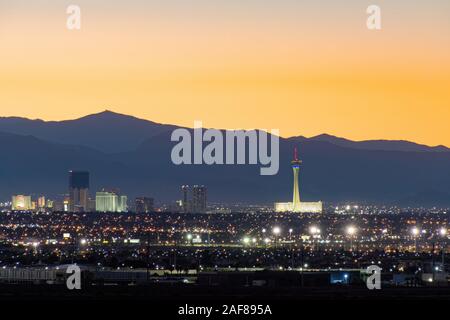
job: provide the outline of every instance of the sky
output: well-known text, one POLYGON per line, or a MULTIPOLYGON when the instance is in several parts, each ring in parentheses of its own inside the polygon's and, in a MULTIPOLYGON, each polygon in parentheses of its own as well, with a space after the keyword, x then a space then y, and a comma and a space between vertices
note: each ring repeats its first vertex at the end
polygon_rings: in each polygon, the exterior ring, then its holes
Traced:
POLYGON ((155 121, 192 127, 196 119, 208 127, 236 129, 241 128, 279 129, 282 136, 311 136, 327 133, 355 140, 374 139, 403 139, 431 145, 450 144, 450 1, 446 0, 258 0, 146 0, 96 0, 47 1, 41 0, 0 0, 0 116, 18 116, 48 120, 72 119, 107 109, 155 121), (382 30, 367 30, 367 7, 373 3, 381 7, 382 30), (72 3, 81 8, 81 30, 66 29, 67 8, 72 3))

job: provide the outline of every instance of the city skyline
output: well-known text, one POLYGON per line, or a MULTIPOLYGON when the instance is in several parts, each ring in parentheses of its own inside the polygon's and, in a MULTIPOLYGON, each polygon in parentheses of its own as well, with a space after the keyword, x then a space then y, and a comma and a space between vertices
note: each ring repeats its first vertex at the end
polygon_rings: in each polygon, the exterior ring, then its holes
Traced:
POLYGON ((407 205, 446 206, 450 204, 450 192, 447 181, 450 150, 444 147, 430 147, 402 141, 374 141, 356 142, 325 135, 311 138, 297 137, 279 139, 280 162, 279 173, 270 179, 270 183, 256 171, 256 165, 198 165, 175 165, 171 160, 171 150, 175 143, 170 141, 171 133, 178 127, 171 125, 164 125, 112 112, 103 112, 67 122, 45 122, 11 118, 0 118, 0 140, 5 149, 9 150, 8 154, 0 159, 0 165, 5 183, 0 184, 0 198, 9 199, 11 194, 46 194, 53 197, 66 189, 67 183, 63 173, 73 169, 87 170, 95 175, 92 189, 99 190, 104 187, 118 186, 132 198, 149 194, 162 201, 173 199, 173 195, 178 193, 178 186, 188 183, 206 185, 214 191, 211 198, 212 202, 269 203, 287 200, 286 195, 291 193, 290 187, 286 182, 292 179, 292 168, 289 164, 295 146, 299 147, 300 155, 306 167, 301 182, 303 201, 319 200, 336 203, 347 201, 407 205), (232 188, 229 181, 239 181, 232 188), (427 168, 428 175, 418 174, 427 168))

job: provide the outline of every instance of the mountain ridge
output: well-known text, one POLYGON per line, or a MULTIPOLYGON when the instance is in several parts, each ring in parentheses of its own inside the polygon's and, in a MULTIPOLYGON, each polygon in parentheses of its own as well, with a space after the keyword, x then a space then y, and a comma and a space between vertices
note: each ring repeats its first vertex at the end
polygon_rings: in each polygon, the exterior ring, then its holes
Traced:
MULTIPOLYGON (((104 111, 69 120, 55 121, 47 121, 40 119, 30 119, 22 117, 0 117, 0 131, 24 135, 32 135, 42 139, 66 144, 85 145, 106 152, 130 151, 135 149, 146 140, 163 132, 184 127, 171 124, 164 124, 112 111, 106 109, 104 111), (103 135, 116 135, 115 143, 111 144, 104 138, 97 138, 103 135), (74 131, 80 132, 79 136, 71 137, 74 131), (124 132, 124 136, 118 135, 120 131, 124 132)), ((325 141, 345 147, 368 150, 402 151, 407 152, 450 152, 450 148, 442 145, 430 146, 405 140, 394 140, 380 139, 356 141, 324 133, 313 137, 296 136, 279 139, 294 140, 302 140, 325 141)))

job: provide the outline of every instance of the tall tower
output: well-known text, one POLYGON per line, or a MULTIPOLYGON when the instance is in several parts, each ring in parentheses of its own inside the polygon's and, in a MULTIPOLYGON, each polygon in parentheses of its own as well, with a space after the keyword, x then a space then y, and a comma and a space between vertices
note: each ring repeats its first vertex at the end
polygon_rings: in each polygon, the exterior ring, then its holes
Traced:
POLYGON ((83 171, 69 171, 69 198, 70 196, 69 204, 69 208, 68 208, 70 212, 83 212, 87 211, 88 205, 89 176, 89 172, 83 171))
POLYGON ((192 194, 192 211, 195 213, 205 213, 206 211, 207 199, 207 190, 205 186, 200 186, 196 185, 193 187, 192 194))
POLYGON ((297 147, 295 147, 294 152, 294 158, 291 162, 291 163, 293 170, 293 176, 294 180, 293 187, 293 194, 292 211, 296 212, 300 211, 300 197, 298 179, 299 181, 299 173, 300 165, 302 161, 298 159, 297 147))
POLYGON ((190 210, 191 206, 189 198, 189 189, 190 189, 188 185, 183 185, 181 187, 183 195, 182 205, 183 213, 188 213, 190 210))

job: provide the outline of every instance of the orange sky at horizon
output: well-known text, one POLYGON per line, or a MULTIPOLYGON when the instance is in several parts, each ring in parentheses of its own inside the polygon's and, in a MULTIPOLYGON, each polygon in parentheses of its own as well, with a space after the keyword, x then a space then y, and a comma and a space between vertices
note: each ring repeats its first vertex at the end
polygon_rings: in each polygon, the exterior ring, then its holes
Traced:
POLYGON ((383 30, 370 32, 365 26, 365 6, 350 0, 348 7, 330 12, 311 8, 299 17, 280 9, 272 16, 265 12, 239 13, 224 10, 214 15, 197 13, 198 19, 183 16, 181 12, 164 11, 164 15, 151 14, 151 19, 140 11, 131 9, 125 17, 113 10, 105 12, 82 1, 83 18, 81 31, 68 31, 65 27, 65 10, 58 7, 31 13, 11 5, 4 15, 0 14, 0 116, 19 116, 49 120, 67 120, 102 111, 106 109, 158 122, 192 127, 194 120, 201 120, 206 127, 280 129, 280 134, 285 137, 301 135, 310 136, 327 133, 355 140, 380 139, 407 140, 430 145, 450 145, 450 13, 442 10, 450 6, 438 0, 432 0, 445 7, 428 8, 424 3, 403 10, 389 2, 383 8, 383 30))

